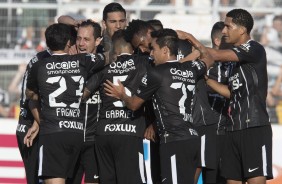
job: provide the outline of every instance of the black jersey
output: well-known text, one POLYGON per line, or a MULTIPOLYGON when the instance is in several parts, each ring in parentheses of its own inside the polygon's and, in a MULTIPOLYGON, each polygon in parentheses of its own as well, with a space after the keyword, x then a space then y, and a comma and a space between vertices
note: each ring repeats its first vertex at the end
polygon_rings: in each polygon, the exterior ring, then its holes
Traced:
POLYGON ((99 112, 101 104, 101 100, 100 96, 99 91, 95 91, 91 96, 85 103, 81 103, 80 109, 82 116, 85 119, 83 120, 84 126, 84 142, 89 141, 94 141, 95 139, 95 134, 97 126, 99 114, 99 112))
POLYGON ((100 72, 95 75, 89 80, 87 84, 87 88, 92 91, 100 87, 100 94, 102 101, 102 103, 99 115, 99 120, 96 133, 98 135, 129 135, 134 136, 143 137, 146 124, 144 117, 144 108, 140 108, 140 109, 136 111, 132 111, 125 106, 122 101, 116 99, 105 94, 104 88, 102 84, 107 80, 109 80, 115 84, 118 84, 118 79, 122 82, 125 87, 128 96, 134 95, 138 87, 141 82, 142 77, 145 73, 148 66, 149 68, 148 56, 128 55, 121 55, 117 57, 117 60, 106 67, 100 72))
MULTIPOLYGON (((218 126, 218 133, 224 132, 224 126, 226 125, 228 108, 229 106, 229 100, 215 92, 210 88, 206 85, 204 77, 197 82, 196 91, 194 98, 193 105, 193 122, 195 126, 199 126, 217 124, 218 126)), ((223 84, 228 85, 228 78, 233 66, 231 62, 221 63, 223 62, 215 62, 213 66, 209 69, 207 73, 210 78, 218 82, 223 84)))
POLYGON ((232 71, 231 75, 229 79, 229 87, 231 92, 230 105, 229 109, 230 111, 230 126, 228 126, 228 130, 239 130, 251 127, 259 126, 268 125, 270 124, 268 115, 266 111, 266 101, 268 81, 267 76, 267 65, 266 54, 265 50, 262 45, 255 41, 249 40, 248 42, 239 46, 233 48, 234 53, 235 52, 239 59, 232 71))
POLYGON ((201 61, 197 60, 189 62, 181 63, 176 61, 168 62, 151 68, 143 78, 140 86, 137 92, 137 96, 145 100, 152 98, 154 106, 155 115, 156 115, 160 139, 160 143, 170 142, 180 140, 185 140, 199 135, 196 132, 192 123, 192 114, 191 107, 196 83, 200 76, 204 75, 206 71, 206 65, 201 61))
POLYGON ((83 126, 82 117, 79 109, 84 83, 87 78, 88 74, 95 70, 101 69, 104 65, 104 56, 101 54, 93 55, 95 54, 85 54, 69 55, 66 54, 62 55, 53 55, 40 61, 35 63, 31 70, 27 83, 27 88, 39 93, 41 101, 41 111, 40 118, 41 122, 40 129, 40 134, 44 134, 63 131, 83 133, 83 126))
POLYGON ((23 77, 21 87, 20 106, 19 120, 18 122, 16 134, 19 135, 25 135, 30 127, 31 127, 34 121, 34 118, 28 106, 29 100, 27 100, 25 93, 26 88, 26 84, 29 73, 30 72, 32 67, 33 67, 33 64, 42 59, 47 58, 51 56, 51 54, 49 50, 45 50, 36 54, 29 62, 26 68, 26 70, 23 77))

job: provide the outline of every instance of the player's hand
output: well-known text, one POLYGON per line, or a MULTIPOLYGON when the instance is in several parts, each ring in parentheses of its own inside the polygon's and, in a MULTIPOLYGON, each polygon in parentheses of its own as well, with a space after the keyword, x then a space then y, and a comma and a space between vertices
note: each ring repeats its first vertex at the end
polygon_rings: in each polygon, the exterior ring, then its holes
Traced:
POLYGON ((189 41, 189 37, 193 36, 191 34, 180 30, 176 30, 176 32, 178 36, 179 39, 186 40, 188 39, 189 41))
POLYGON ((34 122, 31 128, 29 128, 27 133, 25 137, 24 138, 24 143, 27 147, 31 147, 33 145, 33 141, 36 137, 38 134, 39 130, 39 126, 37 122, 34 122))
POLYGON ((113 97, 117 99, 121 99, 122 97, 125 93, 125 89, 123 85, 120 81, 119 79, 118 81, 118 85, 114 85, 111 81, 107 80, 106 81, 104 84, 104 89, 106 93, 105 94, 109 96, 113 97))
POLYGON ((146 129, 144 135, 145 138, 154 142, 155 142, 155 131, 153 125, 154 124, 150 124, 146 129))
POLYGON ((69 50, 69 54, 72 55, 78 54, 77 48, 76 45, 72 45, 69 50))

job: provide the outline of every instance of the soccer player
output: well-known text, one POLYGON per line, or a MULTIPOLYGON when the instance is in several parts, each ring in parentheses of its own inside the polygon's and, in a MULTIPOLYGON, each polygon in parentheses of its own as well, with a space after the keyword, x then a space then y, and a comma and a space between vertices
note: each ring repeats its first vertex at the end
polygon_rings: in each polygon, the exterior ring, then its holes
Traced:
POLYGON ((266 109, 267 81, 266 55, 265 50, 261 44, 251 39, 250 33, 254 23, 253 18, 248 11, 241 9, 233 9, 227 13, 224 23, 225 26, 222 32, 225 42, 233 45, 233 49, 222 50, 218 50, 210 48, 209 51, 215 60, 220 61, 237 61, 230 75, 228 85, 219 84, 216 80, 207 79, 207 84, 220 94, 230 99, 229 112, 230 120, 227 126, 226 145, 222 157, 222 175, 227 179, 227 183, 237 184, 244 182, 251 184, 265 184, 267 179, 273 178, 272 171, 272 129, 266 109))
POLYGON ((158 128, 160 139, 160 149, 161 169, 162 183, 172 184, 189 183, 194 183, 194 177, 196 169, 198 165, 198 160, 200 145, 200 139, 192 123, 191 105, 196 83, 199 77, 203 76, 206 72, 206 70, 213 62, 205 47, 198 42, 192 35, 178 30, 179 39, 188 39, 196 48, 200 50, 202 60, 197 60, 189 62, 181 63, 176 60, 178 49, 178 37, 176 32, 170 29, 164 29, 159 31, 155 31, 151 33, 153 39, 151 44, 152 48, 151 55, 154 59, 155 67, 150 68, 144 76, 136 94, 130 97, 125 93, 125 89, 122 83, 118 80, 118 86, 108 80, 105 84, 105 88, 106 94, 112 97, 122 100, 128 108, 134 111, 140 108, 145 101, 151 98, 153 99, 155 114, 157 118, 158 128))
POLYGON ((37 134, 39 130, 38 127, 38 122, 35 122, 34 118, 30 110, 29 105, 29 101, 26 97, 25 93, 27 76, 28 76, 30 70, 33 65, 34 61, 41 60, 43 59, 51 56, 51 52, 49 50, 45 50, 36 54, 30 61, 27 67, 22 80, 21 92, 20 103, 20 108, 19 119, 16 131, 18 146, 24 164, 26 176, 27 183, 31 184, 35 184, 39 183, 38 172, 38 136, 34 139, 32 144, 30 145, 25 145, 24 137, 26 136, 29 130, 29 129, 33 128, 34 130, 32 131, 38 131, 33 134, 37 134))
MULTIPOLYGON (((52 56, 39 61, 35 61, 28 76, 26 93, 28 98, 35 100, 40 99, 41 111, 37 108, 31 110, 37 111, 40 116, 39 151, 39 167, 38 176, 43 179, 45 184, 64 184, 66 178, 73 176, 73 172, 83 141, 83 131, 84 129, 81 114, 79 109, 84 82, 90 72, 103 68, 105 61, 103 54, 89 54, 67 55, 71 46, 70 41, 71 30, 69 26, 64 24, 52 24, 47 28, 45 34, 47 46, 52 52, 52 56)), ((39 120, 38 116, 34 119, 39 120)))
MULTIPOLYGON (((100 96, 98 91, 94 92, 86 103, 81 103, 80 108, 81 116, 85 119, 83 120, 84 126, 84 141, 80 155, 77 163, 74 177, 70 179, 68 179, 66 183, 71 184, 80 184, 84 173, 84 183, 86 184, 99 183, 99 176, 96 156, 95 149, 95 132, 98 120, 98 113, 100 106, 101 101, 100 96)), ((78 53, 96 53, 97 46, 101 43, 101 26, 97 23, 89 19, 88 20, 82 21, 78 27, 76 43, 78 53)))
MULTIPOLYGON (((219 172, 220 158, 224 143, 225 126, 227 119, 227 113, 229 102, 229 100, 210 89, 206 84, 204 78, 198 81, 194 98, 193 113, 193 122, 197 128, 198 131, 201 136, 201 167, 203 168, 198 170, 199 173, 202 169, 203 182, 204 183, 210 183, 208 184, 216 183, 218 184, 222 182, 225 183, 224 179, 220 176, 219 172)), ((209 77, 223 84, 227 84, 228 80, 229 74, 232 68, 232 66, 229 61, 224 63, 220 62, 215 62, 213 66, 209 69, 207 73, 209 77)), ((228 45, 224 41, 222 38, 222 31, 224 27, 224 22, 218 22, 213 25, 211 33, 212 46, 216 49, 226 49, 228 45)))
POLYGON ((85 90, 85 94, 89 91, 94 91, 100 87, 100 92, 102 103, 99 115, 99 120, 96 133, 96 149, 99 166, 100 184, 106 184, 110 183, 112 184, 121 183, 125 184, 140 183, 146 183, 144 171, 143 148, 143 140, 145 125, 146 127, 143 109, 136 111, 131 111, 120 101, 106 95, 102 85, 104 81, 109 80, 115 83, 119 80, 123 81, 126 87, 127 94, 134 94, 138 86, 141 82, 141 78, 145 74, 147 66, 149 63, 146 59, 146 57, 141 57, 133 54, 133 50, 131 44, 125 41, 124 37, 125 35, 124 30, 120 30, 115 32, 112 38, 113 40, 114 55, 117 57, 116 61, 107 66, 100 72, 91 77, 88 82, 85 90))
MULTIPOLYGON (((108 4, 104 7, 103 14, 103 19, 102 23, 104 31, 103 34, 103 40, 101 44, 102 44, 103 48, 102 52, 106 52, 112 49, 112 42, 111 37, 113 36, 114 32, 118 30, 122 30, 126 28, 127 25, 126 12, 125 10, 119 3, 113 2, 108 4)), ((99 46, 98 51, 99 53, 101 49, 101 48, 99 46)))

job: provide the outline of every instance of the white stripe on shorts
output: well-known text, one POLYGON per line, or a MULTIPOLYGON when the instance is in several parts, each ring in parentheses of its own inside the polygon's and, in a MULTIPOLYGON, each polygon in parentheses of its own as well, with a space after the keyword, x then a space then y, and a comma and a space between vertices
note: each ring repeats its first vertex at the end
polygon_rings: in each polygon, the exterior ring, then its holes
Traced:
POLYGON ((38 176, 42 176, 42 171, 43 157, 43 145, 42 145, 39 150, 39 165, 38 176))
POLYGON ((263 146, 262 147, 262 154, 263 168, 263 172, 264 176, 267 176, 267 162, 266 149, 265 145, 263 146))
POLYGON ((144 171, 144 163, 143 154, 139 152, 138 151, 139 155, 139 169, 142 181, 142 183, 146 183, 146 181, 144 171))
POLYGON ((201 163, 202 167, 206 167, 205 160, 205 135, 204 135, 202 136, 201 137, 201 163))
POLYGON ((177 179, 177 175, 176 160, 176 156, 174 155, 172 156, 171 157, 171 165, 172 179, 172 184, 178 184, 177 179))

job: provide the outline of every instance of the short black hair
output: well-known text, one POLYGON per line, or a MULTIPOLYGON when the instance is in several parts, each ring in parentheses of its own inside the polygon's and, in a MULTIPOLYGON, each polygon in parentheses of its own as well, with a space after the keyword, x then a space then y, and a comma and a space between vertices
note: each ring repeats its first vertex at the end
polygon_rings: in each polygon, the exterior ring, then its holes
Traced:
POLYGON ((72 27, 74 26, 70 26, 65 24, 60 23, 56 23, 47 27, 46 31, 45 32, 46 43, 48 47, 51 51, 55 51, 64 50, 66 46, 67 42, 72 40, 72 37, 74 33, 72 33, 72 27))
POLYGON ((163 29, 163 25, 160 20, 156 19, 150 19, 152 20, 147 20, 147 24, 148 23, 153 27, 155 31, 162 29, 163 29))
POLYGON ((129 42, 131 42, 135 34, 136 35, 145 36, 147 33, 149 29, 154 30, 152 26, 147 22, 143 20, 137 19, 136 19, 132 20, 132 21, 128 23, 128 25, 126 29, 126 37, 125 39, 129 42))
POLYGON ((102 30, 100 24, 98 24, 98 23, 91 20, 92 19, 88 19, 84 21, 78 26, 81 27, 86 27, 91 26, 93 29, 93 33, 94 39, 96 39, 100 37, 101 37, 101 32, 102 30))
POLYGON ((167 46, 169 48, 171 55, 173 55, 177 56, 178 52, 178 37, 177 33, 174 30, 166 28, 161 30, 151 32, 151 36, 152 38, 156 38, 156 43, 160 46, 158 47, 163 48, 165 46, 167 46))
POLYGON ((106 21, 108 14, 108 13, 115 12, 123 12, 125 15, 126 17, 126 12, 124 8, 123 8, 121 4, 114 2, 112 3, 110 3, 105 6, 103 12, 103 20, 106 21))
POLYGON ((247 32, 249 35, 253 27, 254 23, 254 21, 252 15, 247 11, 243 9, 234 9, 230 11, 226 14, 226 17, 231 17, 233 22, 237 25, 239 25, 245 27, 247 30, 247 32))
POLYGON ((225 26, 223 21, 219 21, 215 23, 212 28, 211 33, 211 40, 213 45, 215 44, 214 41, 215 38, 221 38, 222 36, 222 30, 223 30, 225 26))

